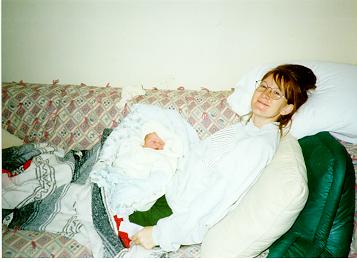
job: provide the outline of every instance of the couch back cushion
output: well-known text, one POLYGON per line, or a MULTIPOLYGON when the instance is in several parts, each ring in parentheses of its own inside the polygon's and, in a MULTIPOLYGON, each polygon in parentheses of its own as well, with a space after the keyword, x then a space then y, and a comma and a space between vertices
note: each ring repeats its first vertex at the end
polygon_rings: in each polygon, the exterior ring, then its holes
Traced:
POLYGON ((168 109, 172 109, 178 111, 184 119, 186 119, 194 128, 201 139, 203 139, 223 128, 235 123, 239 120, 238 115, 233 112, 227 102, 227 98, 233 91, 215 91, 201 90, 197 91, 191 90, 162 90, 152 89, 146 91, 145 95, 140 96, 128 103, 128 110, 134 103, 153 104, 168 109))
POLYGON ((35 142, 48 142, 61 147, 67 150, 72 149, 90 149, 93 145, 99 141, 104 128, 111 128, 117 126, 118 122, 123 116, 123 110, 117 106, 121 98, 121 88, 98 87, 78 85, 41 84, 21 83, 14 83, 3 83, 2 88, 2 127, 21 139, 26 143, 35 142))
POLYGON ((77 85, 43 84, 19 83, 3 83, 2 90, 2 127, 23 140, 25 143, 46 141, 68 150, 73 149, 89 149, 99 141, 104 128, 112 128, 117 126, 135 103, 153 104, 166 108, 176 110, 195 128, 200 138, 204 138, 229 125, 238 121, 238 116, 229 108, 226 99, 233 91, 214 91, 202 90, 198 91, 188 90, 165 90, 149 89, 142 95, 128 101, 124 108, 121 104, 121 95, 122 89, 118 88, 77 85))

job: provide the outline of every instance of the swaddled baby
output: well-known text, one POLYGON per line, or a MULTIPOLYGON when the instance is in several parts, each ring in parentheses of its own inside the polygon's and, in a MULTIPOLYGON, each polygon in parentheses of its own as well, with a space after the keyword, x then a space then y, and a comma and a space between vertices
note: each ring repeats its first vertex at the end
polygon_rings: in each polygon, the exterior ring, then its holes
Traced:
POLYGON ((156 122, 151 121, 145 123, 142 128, 140 134, 131 137, 125 141, 123 141, 112 165, 114 168, 118 168, 122 174, 132 177, 146 177, 155 172, 165 173, 170 176, 173 175, 176 169, 178 158, 182 156, 183 152, 183 145, 181 140, 177 135, 170 131, 162 125, 156 122))
POLYGON ((159 123, 150 121, 144 124, 138 136, 133 136, 122 142, 114 160, 112 166, 116 171, 112 175, 117 177, 112 181, 115 181, 115 191, 110 193, 110 199, 111 207, 115 214, 114 218, 117 228, 118 234, 126 246, 129 244, 128 234, 131 235, 141 228, 129 222, 128 216, 135 211, 144 211, 150 209, 157 199, 166 193, 166 187, 176 170, 178 160, 183 154, 183 143, 179 137, 159 123), (120 176, 120 182, 117 181, 120 176))

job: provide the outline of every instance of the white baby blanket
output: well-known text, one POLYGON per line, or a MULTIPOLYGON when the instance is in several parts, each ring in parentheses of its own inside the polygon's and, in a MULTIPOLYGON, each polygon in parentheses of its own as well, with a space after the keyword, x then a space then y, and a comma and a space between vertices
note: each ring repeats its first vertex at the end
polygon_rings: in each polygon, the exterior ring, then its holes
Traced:
MULTIPOLYGON (((152 105, 136 104, 132 110, 112 132, 104 144, 98 161, 94 166, 90 175, 91 181, 96 183, 104 189, 109 208, 113 213, 122 216, 126 216, 137 210, 143 211, 149 209, 155 202, 160 197, 165 194, 167 185, 175 171, 183 163, 183 156, 189 152, 191 147, 199 141, 198 135, 192 127, 181 117, 179 113, 173 110, 165 109, 152 105), (161 150, 151 153, 155 154, 153 158, 148 160, 156 159, 151 171, 149 175, 127 175, 124 169, 118 168, 117 162, 122 157, 128 160, 135 157, 135 153, 139 153, 138 148, 131 146, 136 143, 139 147, 144 134, 150 130, 156 130, 152 123, 160 123, 160 130, 167 130, 164 132, 159 132, 167 142, 166 146, 167 150, 161 150), (175 161, 171 160, 175 157, 175 161)), ((143 165, 145 160, 143 157, 143 165)))

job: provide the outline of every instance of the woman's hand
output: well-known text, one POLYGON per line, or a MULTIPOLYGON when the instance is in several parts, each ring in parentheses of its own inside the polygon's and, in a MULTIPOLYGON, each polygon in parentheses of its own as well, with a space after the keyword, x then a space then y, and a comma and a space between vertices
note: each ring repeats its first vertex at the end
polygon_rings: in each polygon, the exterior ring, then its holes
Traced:
POLYGON ((152 249, 155 245, 154 241, 153 243, 152 233, 153 227, 151 226, 149 227, 145 227, 138 232, 131 238, 132 242, 138 245, 142 245, 144 248, 148 249, 152 249))

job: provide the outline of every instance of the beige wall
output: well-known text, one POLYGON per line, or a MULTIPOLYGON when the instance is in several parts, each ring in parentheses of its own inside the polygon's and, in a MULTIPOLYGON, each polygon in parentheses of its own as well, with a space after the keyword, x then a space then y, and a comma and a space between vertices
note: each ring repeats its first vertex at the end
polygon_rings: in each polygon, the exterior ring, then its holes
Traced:
POLYGON ((263 63, 289 59, 310 59, 352 63, 357 64, 357 0, 180 0, 15 0, 2 0, 2 80, 50 83, 54 79, 60 79, 60 83, 104 85, 109 82, 113 86, 139 86, 143 84, 145 88, 156 86, 160 88, 176 88, 181 85, 191 89, 206 87, 212 89, 225 89, 234 87, 240 76, 253 66, 263 63))

